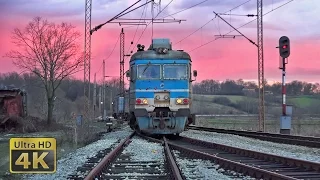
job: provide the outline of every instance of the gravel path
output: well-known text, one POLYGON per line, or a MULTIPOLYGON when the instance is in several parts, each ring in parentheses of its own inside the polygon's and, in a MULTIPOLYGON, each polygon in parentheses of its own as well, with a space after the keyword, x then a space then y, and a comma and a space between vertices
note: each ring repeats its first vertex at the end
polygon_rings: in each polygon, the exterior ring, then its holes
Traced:
POLYGON ((181 155, 179 151, 174 150, 173 152, 177 160, 178 165, 181 172, 183 172, 183 173, 187 180, 199 179, 208 180, 253 180, 256 178, 252 178, 248 176, 239 175, 238 173, 231 171, 226 171, 223 169, 219 169, 219 165, 217 165, 208 160, 186 158, 185 156, 181 155))
POLYGON ((240 148, 247 149, 260 152, 273 154, 276 155, 298 159, 317 162, 320 163, 320 149, 293 145, 275 143, 271 142, 258 140, 240 136, 228 134, 224 134, 212 132, 206 132, 195 130, 189 130, 182 133, 181 132, 181 136, 183 136, 201 140, 211 142, 227 145, 240 148))
POLYGON ((43 179, 45 180, 66 179, 69 174, 76 171, 77 167, 80 166, 86 162, 87 158, 93 157, 98 151, 105 149, 109 147, 113 144, 120 139, 122 140, 124 139, 131 134, 131 131, 126 129, 127 130, 123 130, 110 133, 106 134, 99 140, 84 147, 78 149, 74 152, 72 152, 68 154, 57 162, 57 169, 56 173, 47 175, 34 175, 26 176, 23 178, 28 179, 34 179, 38 180, 43 179))

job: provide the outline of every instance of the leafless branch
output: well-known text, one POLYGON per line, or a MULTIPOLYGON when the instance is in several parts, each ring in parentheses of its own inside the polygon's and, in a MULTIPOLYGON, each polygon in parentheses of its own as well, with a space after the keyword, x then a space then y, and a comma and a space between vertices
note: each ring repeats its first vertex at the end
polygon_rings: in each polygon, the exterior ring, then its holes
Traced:
POLYGON ((77 31, 73 25, 66 23, 57 24, 51 23, 40 17, 36 17, 22 30, 16 28, 13 32, 12 41, 16 48, 7 53, 6 56, 12 59, 14 64, 18 67, 33 73, 39 77, 44 85, 47 93, 48 103, 53 103, 53 99, 55 95, 55 91, 60 85, 63 79, 75 73, 80 69, 82 69, 84 59, 83 54, 80 50, 80 45, 77 41, 81 34, 77 31))

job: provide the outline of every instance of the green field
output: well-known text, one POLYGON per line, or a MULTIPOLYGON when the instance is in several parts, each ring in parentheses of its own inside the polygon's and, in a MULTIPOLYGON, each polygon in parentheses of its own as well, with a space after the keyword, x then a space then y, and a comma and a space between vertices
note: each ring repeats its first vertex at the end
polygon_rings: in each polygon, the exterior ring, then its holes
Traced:
MULTIPOLYGON (((192 112, 193 112, 197 114, 247 114, 247 113, 238 109, 231 107, 218 104, 213 102, 214 97, 219 97, 219 95, 203 95, 193 94, 193 99, 192 112)), ((244 98, 246 97, 238 96, 224 96, 230 98, 234 103, 242 99, 240 98, 244 98)))
POLYGON ((239 101, 249 99, 247 98, 252 99, 256 99, 254 98, 248 97, 236 95, 205 95, 197 94, 193 94, 194 101, 195 100, 196 100, 200 101, 198 100, 213 102, 213 99, 217 97, 224 97, 228 98, 231 102, 235 103, 239 101))
POLYGON ((290 98, 290 96, 288 99, 288 103, 295 105, 302 108, 305 108, 314 104, 316 104, 320 105, 320 99, 318 99, 308 96, 303 96, 301 97, 294 97, 290 98))
MULTIPOLYGON (((240 101, 259 100, 256 98, 243 96, 235 95, 207 95, 193 94, 193 97, 194 101, 198 101, 212 103, 214 98, 219 97, 225 97, 229 99, 232 103, 235 103, 240 101)), ((291 96, 287 97, 287 104, 290 104, 300 108, 305 108, 312 105, 320 105, 320 98, 316 98, 312 96, 298 96, 290 97, 291 96)), ((280 98, 281 100, 281 97, 277 97, 280 98)))
MULTIPOLYGON (((232 117, 197 117, 196 121, 196 125, 206 127, 212 127, 224 129, 249 130, 254 131, 258 131, 258 117, 236 117, 238 118, 232 117)), ((313 120, 307 119, 297 119, 293 118, 292 123, 291 134, 299 135, 312 136, 320 136, 320 118, 312 119, 313 120)), ((280 127, 280 121, 278 118, 266 117, 265 126, 266 128, 266 132, 279 133, 280 127)))

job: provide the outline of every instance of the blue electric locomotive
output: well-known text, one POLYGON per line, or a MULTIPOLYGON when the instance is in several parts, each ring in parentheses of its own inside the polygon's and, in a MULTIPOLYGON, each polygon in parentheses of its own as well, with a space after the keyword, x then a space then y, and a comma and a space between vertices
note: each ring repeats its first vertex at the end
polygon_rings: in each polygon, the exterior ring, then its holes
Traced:
MULTIPOLYGON (((149 134, 178 134, 184 131, 185 127, 193 121, 193 116, 190 112, 192 88, 191 82, 192 82, 191 68, 192 64, 191 58, 189 54, 180 50, 172 50, 172 46, 169 39, 153 39, 151 44, 148 50, 144 50, 144 45, 138 45, 138 51, 131 56, 130 63, 130 70, 128 70, 126 76, 130 79, 129 102, 129 123, 131 128, 149 134)), ((197 71, 195 69, 192 76, 197 77, 197 71)))

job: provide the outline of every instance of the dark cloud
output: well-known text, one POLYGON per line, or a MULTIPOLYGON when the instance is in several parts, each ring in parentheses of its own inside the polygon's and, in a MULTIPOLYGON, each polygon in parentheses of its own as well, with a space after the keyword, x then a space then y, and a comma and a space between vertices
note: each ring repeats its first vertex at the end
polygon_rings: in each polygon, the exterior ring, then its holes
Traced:
MULTIPOLYGON (((241 8, 244 10, 252 10, 257 8, 257 2, 256 0, 252 0, 247 3, 246 4, 247 0, 213 0, 209 0, 197 6, 198 7, 212 7, 212 8, 217 10, 221 8, 223 8, 223 11, 225 11, 233 8, 238 6, 243 3, 245 3, 245 4, 239 7, 240 8, 241 8)), ((198 3, 200 3, 200 1, 195 2, 194 0, 183 0, 183 3, 176 6, 177 8, 181 8, 182 9, 187 8, 198 3)), ((263 6, 265 7, 275 5, 277 3, 285 1, 286 0, 264 0, 263 2, 263 6)))

